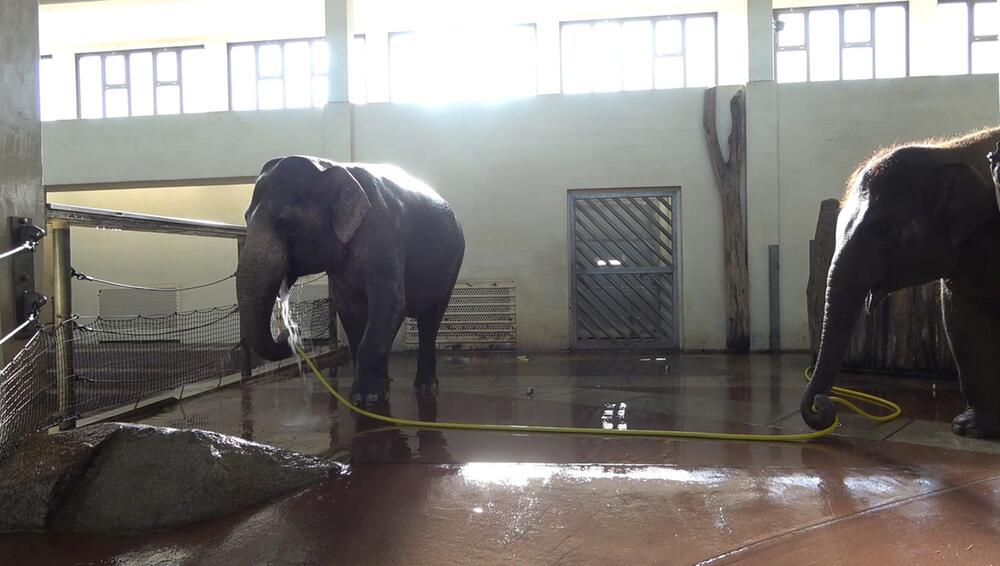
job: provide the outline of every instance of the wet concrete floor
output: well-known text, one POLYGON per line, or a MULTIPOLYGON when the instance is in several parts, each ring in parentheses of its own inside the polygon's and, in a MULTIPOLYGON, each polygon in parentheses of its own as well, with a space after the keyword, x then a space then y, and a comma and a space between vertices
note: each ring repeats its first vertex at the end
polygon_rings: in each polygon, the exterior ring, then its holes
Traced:
MULTIPOLYGON (((948 421, 964 407, 956 382, 846 375, 839 384, 886 396, 904 406, 904 418, 880 426, 849 416, 836 436, 806 444, 754 443, 391 429, 346 412, 317 382, 298 377, 261 380, 191 399, 140 419, 147 424, 213 430, 308 453, 336 456, 351 462, 351 473, 278 501, 165 533, 128 537, 28 534, 0 535, 0 564, 489 564, 512 561, 522 564, 786 564, 987 564, 1000 562, 1000 444, 951 436, 948 421)), ((401 355, 393 359, 392 415, 427 420, 746 432, 806 432, 797 412, 806 355, 752 356, 683 355, 660 360, 639 354, 539 354, 521 362, 513 354, 440 355, 441 392, 435 397, 418 397, 410 387, 416 359, 401 355)), ((352 369, 327 369, 342 392, 350 390, 352 369)))

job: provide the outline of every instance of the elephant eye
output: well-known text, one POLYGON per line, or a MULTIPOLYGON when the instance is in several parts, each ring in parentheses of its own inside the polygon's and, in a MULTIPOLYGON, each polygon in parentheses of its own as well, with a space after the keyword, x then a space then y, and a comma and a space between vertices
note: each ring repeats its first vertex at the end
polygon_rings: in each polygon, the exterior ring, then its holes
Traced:
POLYGON ((884 238, 888 236, 890 227, 888 221, 884 220, 878 220, 871 226, 871 230, 874 235, 879 238, 884 238))

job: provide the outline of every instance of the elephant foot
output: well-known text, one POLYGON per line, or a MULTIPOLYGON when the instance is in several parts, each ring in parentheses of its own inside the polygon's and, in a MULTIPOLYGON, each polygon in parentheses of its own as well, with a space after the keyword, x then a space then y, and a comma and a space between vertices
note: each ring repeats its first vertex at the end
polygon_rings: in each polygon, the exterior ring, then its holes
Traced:
POLYGON ((350 396, 351 403, 361 408, 370 409, 381 407, 389 404, 389 391, 387 387, 374 387, 356 386, 352 390, 350 396))
POLYGON ((952 432, 957 435, 973 438, 1000 438, 1000 418, 995 414, 988 413, 977 409, 969 408, 952 420, 952 432))
POLYGON ((419 393, 425 393, 436 394, 439 390, 439 384, 436 377, 426 378, 417 377, 414 382, 414 389, 419 393))

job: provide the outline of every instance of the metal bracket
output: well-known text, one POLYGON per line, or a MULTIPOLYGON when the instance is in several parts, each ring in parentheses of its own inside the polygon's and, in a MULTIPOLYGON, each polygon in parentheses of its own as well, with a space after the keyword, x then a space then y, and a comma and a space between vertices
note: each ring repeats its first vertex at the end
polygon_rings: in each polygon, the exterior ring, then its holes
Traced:
MULTIPOLYGON (((21 253, 11 257, 12 287, 15 311, 15 326, 20 325, 39 310, 47 301, 45 297, 35 290, 35 258, 33 253, 21 253)), ((15 246, 28 241, 36 243, 45 235, 45 230, 35 225, 31 218, 11 216, 10 221, 10 227, 11 241, 15 246)), ((26 327, 15 338, 29 338, 35 330, 26 327)))

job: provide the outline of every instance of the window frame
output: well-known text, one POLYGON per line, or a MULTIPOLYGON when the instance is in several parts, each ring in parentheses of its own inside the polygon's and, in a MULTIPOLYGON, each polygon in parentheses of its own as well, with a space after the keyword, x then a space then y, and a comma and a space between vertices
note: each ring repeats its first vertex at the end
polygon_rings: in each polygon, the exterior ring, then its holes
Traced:
MULTIPOLYGON (((559 64, 560 94, 565 94, 565 87, 563 41, 563 34, 565 26, 569 25, 586 24, 594 25, 600 23, 616 22, 620 25, 632 21, 650 21, 653 32, 651 70, 652 86, 649 90, 672 90, 672 88, 656 89, 656 62, 659 57, 677 56, 679 54, 657 55, 656 32, 656 25, 658 21, 677 20, 682 21, 681 30, 681 48, 680 55, 682 60, 684 75, 684 86, 674 88, 692 88, 687 85, 687 79, 686 20, 692 18, 709 18, 713 19, 714 37, 714 86, 719 86, 719 39, 718 12, 698 12, 692 13, 675 14, 652 16, 637 16, 618 18, 606 18, 559 21, 559 64)), ((615 92, 625 92, 623 72, 622 88, 615 92)), ((623 69, 625 58, 621 60, 623 69)))
MULTIPOLYGON (((324 36, 313 36, 309 37, 244 41, 227 43, 226 49, 227 59, 226 73, 227 77, 228 111, 237 111, 233 109, 232 60, 232 51, 234 47, 247 46, 254 46, 255 89, 256 89, 254 110, 239 110, 243 111, 260 111, 260 80, 265 79, 281 78, 284 87, 285 79, 285 62, 284 55, 285 45, 289 43, 296 43, 307 42, 310 47, 310 75, 312 80, 319 76, 326 77, 328 81, 330 72, 329 65, 323 73, 316 73, 313 66, 312 54, 313 44, 318 41, 328 42, 328 38, 324 36), (279 76, 262 76, 260 72, 259 57, 260 47, 268 45, 278 45, 281 50, 281 71, 279 76)), ((285 89, 282 88, 282 105, 280 109, 288 109, 285 97, 285 89)), ((315 107, 312 101, 309 107, 315 107)), ((327 47, 329 52, 329 43, 327 47)))
MULTIPOLYGON (((425 30, 415 29, 392 31, 387 34, 386 53, 386 63, 387 77, 386 88, 389 102, 393 102, 392 84, 393 72, 392 39, 397 36, 425 33, 433 33, 441 31, 448 31, 447 27, 443 30, 435 29, 429 29, 425 30)), ((538 91, 539 83, 538 76, 539 62, 538 39, 538 25, 535 21, 525 23, 515 23, 505 24, 501 27, 524 27, 531 28, 533 32, 534 46, 534 85, 533 92, 528 96, 538 96, 538 91)), ((411 104, 414 101, 404 101, 411 104)))
POLYGON ((107 119, 106 96, 107 90, 124 89, 127 94, 127 117, 133 117, 132 108, 130 59, 132 54, 139 53, 150 53, 152 57, 153 89, 152 103, 154 116, 159 115, 156 89, 161 86, 178 86, 179 91, 178 114, 184 114, 184 97, 182 52, 191 49, 198 49, 205 50, 205 45, 193 45, 166 46, 149 48, 139 48, 75 53, 76 106, 76 119, 82 119, 82 104, 80 83, 80 60, 85 57, 100 56, 101 60, 102 110, 100 118, 87 118, 91 119, 107 119), (175 54, 177 61, 177 78, 173 81, 160 81, 158 77, 157 62, 157 54, 165 52, 171 52, 175 54), (125 56, 125 83, 108 86, 106 78, 106 60, 108 56, 125 56))
POLYGON ((779 30, 774 31, 774 78, 777 83, 778 67, 778 52, 804 51, 806 55, 806 78, 804 82, 812 82, 809 47, 809 12, 837 10, 839 26, 839 65, 837 81, 844 81, 844 50, 849 48, 868 47, 872 49, 872 78, 859 80, 877 80, 877 45, 875 21, 875 12, 878 7, 903 7, 905 16, 904 40, 905 54, 905 73, 902 78, 909 77, 911 69, 910 52, 910 43, 911 37, 909 0, 897 0, 893 1, 845 4, 839 4, 773 9, 772 20, 776 27, 780 14, 804 14, 803 44, 794 46, 779 46, 779 30), (846 42, 844 36, 844 22, 845 12, 858 9, 867 9, 870 14, 870 40, 866 42, 846 42))
MULTIPOLYGON (((967 38, 967 67, 964 74, 969 75, 973 75, 973 45, 977 42, 1000 41, 999 34, 991 35, 975 35, 975 12, 974 8, 975 4, 998 4, 998 1, 982 0, 938 0, 937 5, 946 4, 965 4, 967 7, 967 23, 968 27, 967 38)), ((990 73, 977 73, 980 74, 992 74, 990 73)))

